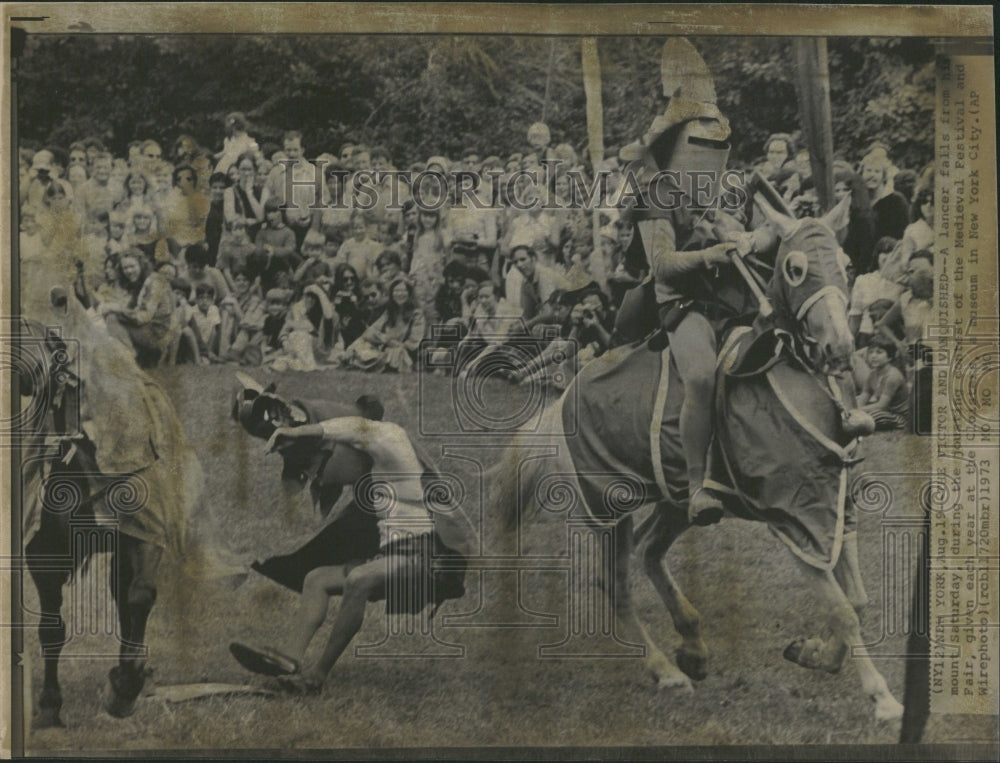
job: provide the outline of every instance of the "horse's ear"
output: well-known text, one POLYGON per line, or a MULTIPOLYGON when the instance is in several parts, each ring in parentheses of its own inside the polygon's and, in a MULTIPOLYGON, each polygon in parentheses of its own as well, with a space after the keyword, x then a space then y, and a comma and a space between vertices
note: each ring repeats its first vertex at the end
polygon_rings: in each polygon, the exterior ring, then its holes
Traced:
POLYGON ((764 214, 767 219, 773 226, 781 239, 785 239, 791 235, 799 223, 796 219, 778 211, 765 200, 761 194, 755 198, 755 202, 764 214))
POLYGON ((276 382, 271 382, 267 387, 263 389, 263 394, 272 394, 276 392, 276 382))
POLYGON ((847 194, 846 196, 821 218, 821 221, 835 233, 836 233, 846 228, 850 220, 850 212, 851 194, 847 194))

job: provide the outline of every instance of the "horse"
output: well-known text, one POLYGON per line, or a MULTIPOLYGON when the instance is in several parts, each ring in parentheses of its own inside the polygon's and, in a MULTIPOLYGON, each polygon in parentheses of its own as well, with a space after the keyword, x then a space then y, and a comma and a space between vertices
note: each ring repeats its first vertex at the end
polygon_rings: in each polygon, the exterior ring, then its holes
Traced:
POLYGON ((147 620, 156 600, 163 551, 185 553, 188 516, 200 493, 201 473, 197 458, 185 439, 177 415, 165 392, 136 365, 132 352, 94 323, 67 287, 51 288, 49 311, 36 309, 22 323, 17 374, 28 415, 23 416, 22 517, 26 565, 38 593, 41 615, 38 631, 43 653, 44 680, 34 727, 64 726, 60 715, 62 696, 58 675, 61 651, 66 642, 66 626, 61 614, 64 584, 87 567, 95 551, 111 550, 110 591, 117 606, 120 644, 118 664, 109 671, 111 692, 105 707, 113 717, 131 716, 147 677, 145 636, 147 620), (107 528, 110 547, 95 548, 78 542, 80 528, 107 528))
MULTIPOLYGON (((846 470, 854 460, 859 436, 873 431, 871 417, 853 408, 853 389, 843 377, 854 345, 846 320, 847 284, 834 229, 844 218, 841 204, 823 218, 795 219, 756 199, 779 243, 765 296, 773 312, 760 311, 750 326, 735 327, 722 337, 716 378, 715 435, 707 484, 725 496, 726 510, 741 518, 762 521, 789 547, 803 574, 830 612, 829 634, 791 643, 783 656, 806 667, 837 672, 852 644, 863 687, 879 720, 898 719, 903 709, 861 645, 859 613, 868 600, 859 572, 853 508, 845 505, 846 470)), ((699 614, 672 578, 663 558, 676 539, 688 528, 686 470, 679 435, 679 412, 684 388, 661 331, 646 341, 617 348, 586 364, 562 396, 545 411, 534 432, 517 436, 491 475, 494 505, 506 514, 506 528, 519 539, 523 520, 547 505, 551 495, 568 487, 594 527, 613 527, 613 572, 602 585, 612 598, 616 632, 630 642, 645 644, 646 665, 662 687, 692 688, 691 681, 705 679, 708 650, 702 638, 699 614), (636 617, 628 589, 629 558, 637 551, 682 640, 674 663, 660 651, 636 617), (557 448, 554 458, 523 457, 543 434, 557 448), (633 532, 634 511, 652 505, 652 514, 633 532), (623 478, 630 495, 622 496, 623 478)))

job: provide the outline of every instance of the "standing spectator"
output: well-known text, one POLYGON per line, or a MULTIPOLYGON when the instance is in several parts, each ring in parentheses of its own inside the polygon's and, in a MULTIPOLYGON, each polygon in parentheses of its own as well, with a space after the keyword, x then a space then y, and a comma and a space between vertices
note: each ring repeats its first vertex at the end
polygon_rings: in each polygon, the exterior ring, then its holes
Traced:
POLYGON ((301 133, 297 131, 289 131, 284 134, 283 147, 285 156, 290 163, 281 161, 275 162, 266 186, 268 197, 279 201, 279 207, 284 210, 286 223, 294 234, 296 242, 296 248, 300 246, 307 230, 311 227, 314 207, 323 200, 323 179, 316 167, 304 158, 301 133), (289 173, 292 181, 291 193, 289 198, 287 178, 289 173))
POLYGON ((162 216, 164 227, 163 232, 173 253, 188 245, 203 240, 206 222, 210 206, 209 198, 197 190, 197 174, 191 166, 180 166, 173 171, 173 189, 163 205, 162 216))
POLYGON ((433 322, 433 300, 444 278, 443 274, 447 250, 440 210, 420 209, 409 272, 413 280, 417 303, 423 312, 427 322, 433 322))
POLYGON ((224 193, 224 218, 228 228, 237 219, 243 219, 248 233, 253 240, 264 217, 264 207, 267 191, 263 190, 260 197, 255 190, 256 166, 255 154, 247 152, 241 155, 235 163, 238 178, 235 184, 227 188, 224 193))
POLYGON ((221 238, 225 226, 224 213, 224 194, 230 183, 227 176, 222 173, 214 173, 209 180, 209 210, 206 217, 204 239, 208 248, 210 263, 214 264, 217 260, 221 238))
POLYGON ((870 194, 875 218, 875 241, 884 236, 901 239, 908 222, 908 204, 902 195, 893 191, 889 179, 891 163, 883 152, 871 152, 861 162, 862 178, 870 194))
POLYGON ((227 173, 232 165, 237 162, 244 155, 249 154, 255 157, 260 153, 257 143, 248 133, 248 124, 243 112, 234 112, 227 115, 225 122, 226 136, 223 143, 223 150, 217 155, 218 163, 215 168, 215 172, 227 173))
POLYGON ((834 200, 838 203, 849 194, 851 196, 848 226, 838 234, 842 247, 854 266, 856 272, 859 276, 874 271, 878 266, 871 256, 876 243, 875 234, 876 223, 867 187, 861 177, 848 168, 843 168, 835 172, 834 200))
POLYGON ((99 229, 98 217, 102 212, 110 215, 119 192, 110 182, 112 165, 112 158, 110 154, 103 152, 94 157, 89 179, 78 188, 75 194, 77 211, 83 218, 85 231, 93 233, 99 229))

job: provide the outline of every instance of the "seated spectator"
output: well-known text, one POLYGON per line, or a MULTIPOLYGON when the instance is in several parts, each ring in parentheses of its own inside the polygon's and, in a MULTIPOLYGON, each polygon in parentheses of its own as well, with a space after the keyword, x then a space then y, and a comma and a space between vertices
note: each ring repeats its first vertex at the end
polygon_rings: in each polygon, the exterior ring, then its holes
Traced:
POLYGON ((279 199, 272 197, 265 204, 265 223, 258 233, 255 242, 255 249, 251 268, 260 275, 262 287, 267 291, 275 287, 285 288, 291 284, 292 276, 299 261, 294 234, 285 223, 279 199))
POLYGON ((252 283, 249 273, 244 270, 236 270, 232 272, 233 290, 231 295, 223 299, 221 306, 220 344, 219 355, 223 360, 231 362, 244 362, 244 351, 254 343, 259 344, 261 331, 263 327, 266 313, 264 301, 261 297, 258 287, 252 283))
POLYGON ((519 318, 517 309, 500 296, 500 289, 489 279, 478 284, 476 296, 476 303, 471 312, 468 334, 455 347, 455 362, 454 369, 458 371, 460 378, 465 378, 469 373, 477 370, 480 363, 485 357, 495 352, 502 352, 504 347, 510 340, 518 337, 525 338, 525 324, 519 318))
POLYGON ((272 360, 271 365, 275 371, 312 371, 318 368, 317 361, 326 362, 331 348, 333 309, 325 293, 316 285, 305 286, 302 299, 292 305, 287 316, 281 333, 282 353, 277 354, 272 360))
POLYGON ((912 214, 914 222, 905 229, 900 245, 899 255, 902 260, 908 261, 910 256, 917 251, 922 250, 933 251, 936 246, 936 235, 933 227, 934 223, 934 189, 932 184, 919 190, 913 204, 912 214))
POLYGON ((878 300, 894 301, 903 292, 903 286, 898 283, 898 279, 889 278, 891 261, 897 242, 890 237, 885 237, 876 244, 877 270, 857 277, 852 288, 848 316, 849 327, 855 336, 856 347, 861 348, 865 347, 873 334, 874 325, 869 312, 869 307, 878 300))
POLYGON ((416 307, 412 285, 406 277, 399 277, 390 285, 388 302, 384 313, 365 332, 360 338, 347 348, 342 359, 343 365, 369 371, 384 371, 405 372, 413 370, 417 351, 424 337, 425 323, 423 312, 416 307))
POLYGON ((230 296, 230 290, 227 282, 220 270, 208 264, 209 258, 207 247, 200 243, 188 247, 185 251, 184 258, 187 268, 187 276, 192 286, 191 299, 195 300, 197 287, 202 284, 209 284, 212 288, 214 302, 219 305, 225 297, 230 296))
MULTIPOLYGON (((857 349, 852 354, 851 371, 856 393, 860 394, 864 388, 870 369, 867 363, 867 345, 870 341, 870 335, 865 342, 865 346, 856 345, 857 349)), ((878 325, 887 312, 893 307, 895 300, 885 299, 878 299, 867 308, 867 315, 871 322, 872 326, 878 325)), ((895 351, 892 355, 895 359, 895 351)))
POLYGON ((343 345, 346 349, 363 334, 369 324, 365 323, 361 305, 360 280, 356 271, 352 266, 345 262, 340 264, 335 268, 331 299, 336 315, 336 325, 343 345))
POLYGON ((195 310, 188 300, 191 289, 190 284, 185 278, 175 277, 169 281, 176 300, 176 304, 173 321, 177 326, 181 327, 181 335, 175 362, 180 363, 188 361, 198 363, 200 359, 198 340, 192 322, 195 310))
POLYGON ((862 409, 874 418, 877 430, 889 430, 906 428, 907 416, 910 404, 905 380, 901 372, 890 362, 896 353, 896 344, 886 336, 879 335, 873 338, 867 349, 867 361, 870 371, 859 402, 862 409))
POLYGON ((922 364, 923 346, 927 324, 932 311, 933 281, 932 254, 925 249, 917 252, 911 257, 906 276, 906 289, 898 298, 892 307, 875 327, 876 333, 882 333, 896 343, 900 356, 917 365, 922 364))
POLYGON ((245 220, 234 220, 229 234, 220 242, 217 263, 217 267, 224 277, 231 291, 234 285, 233 274, 238 271, 251 272, 251 263, 255 249, 254 245, 248 234, 245 220))
POLYGON ((326 257, 325 240, 323 234, 316 230, 309 230, 303 239, 301 255, 303 259, 293 275, 293 282, 300 285, 305 284, 311 284, 322 278, 332 278, 333 271, 326 257))
POLYGON ((366 280, 361 285, 360 289, 361 293, 360 312, 361 320, 365 326, 369 326, 377 320, 383 313, 387 302, 387 297, 380 281, 366 280))
POLYGON ((128 209, 129 219, 128 232, 130 245, 141 250, 151 263, 159 263, 172 260, 171 253, 165 239, 159 235, 156 225, 155 213, 149 204, 136 202, 128 209))
POLYGON ((101 305, 106 303, 113 304, 126 304, 129 296, 120 282, 119 259, 118 255, 110 255, 105 258, 103 268, 103 282, 91 292, 91 308, 96 310, 101 305))
POLYGON ((518 304, 512 306, 520 309, 522 317, 527 321, 531 320, 538 312, 541 306, 555 289, 560 288, 565 289, 567 285, 565 278, 554 270, 539 263, 536 252, 529 246, 516 246, 511 253, 512 262, 520 277, 520 284, 518 304))
POLYGON ((109 213, 108 224, 108 235, 105 247, 105 254, 119 256, 133 246, 127 232, 128 224, 128 220, 124 212, 116 210, 109 213))
POLYGON ((148 261, 140 250, 132 249, 119 258, 119 279, 129 299, 124 303, 105 302, 100 305, 99 312, 107 324, 108 333, 135 351, 140 358, 147 357, 153 360, 152 353, 161 352, 170 326, 175 307, 175 299, 168 280, 158 272, 152 272, 148 261))
POLYGON ((267 360, 282 349, 282 338, 284 326, 293 294, 290 289, 276 288, 268 291, 265 296, 266 301, 265 308, 266 313, 261 332, 261 342, 263 354, 263 360, 267 360))
POLYGON ((375 270, 377 274, 377 280, 385 287, 396 279, 402 273, 402 266, 400 254, 393 249, 383 249, 375 261, 375 270))
POLYGON ((198 344, 199 352, 198 357, 201 364, 218 361, 217 349, 221 316, 219 309, 216 303, 216 295, 214 287, 209 283, 204 282, 193 287, 195 295, 195 309, 192 314, 191 322, 198 344))
POLYGON ((454 260, 444 267, 444 283, 439 287, 434 299, 434 325, 450 323, 456 319, 467 321, 471 314, 471 310, 475 297, 474 291, 471 300, 466 300, 466 293, 465 282, 468 271, 467 267, 460 261, 454 260))
POLYGON ((337 256, 338 261, 349 264, 361 279, 378 277, 375 268, 375 260, 381 250, 380 245, 369 237, 369 231, 368 222, 364 213, 359 210, 355 210, 351 218, 351 231, 352 237, 344 242, 339 249, 337 256))

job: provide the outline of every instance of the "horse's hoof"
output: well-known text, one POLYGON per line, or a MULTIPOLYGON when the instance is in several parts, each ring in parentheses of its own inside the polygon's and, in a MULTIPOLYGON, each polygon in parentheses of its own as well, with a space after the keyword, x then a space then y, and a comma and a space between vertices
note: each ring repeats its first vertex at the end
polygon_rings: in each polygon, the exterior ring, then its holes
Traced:
POLYGON ((839 641, 835 651, 830 653, 826 642, 819 638, 814 637, 809 639, 797 639, 789 644, 782 653, 784 658, 804 668, 815 670, 822 670, 831 674, 838 674, 848 653, 847 646, 839 641))
POLYGON ((696 681, 703 681, 707 676, 707 658, 692 654, 681 649, 677 649, 675 653, 676 664, 683 673, 690 678, 696 681))
POLYGON ((105 708, 110 716, 121 719, 131 716, 135 712, 136 703, 136 699, 128 700, 124 699, 114 694, 106 704, 105 708))
POLYGON ((66 727, 60 716, 60 712, 58 708, 40 708, 35 714, 32 720, 32 726, 35 729, 52 728, 64 728, 66 727))
POLYGON ((876 720, 880 722, 888 722, 898 720, 902 718, 904 713, 904 706, 890 694, 879 697, 877 696, 872 698, 876 705, 875 714, 876 720))
POLYGON ((661 675, 657 677, 657 689, 662 690, 675 691, 680 690, 684 692, 693 693, 694 688, 689 678, 681 673, 677 673, 669 675, 661 675))

